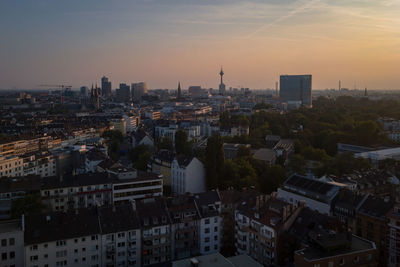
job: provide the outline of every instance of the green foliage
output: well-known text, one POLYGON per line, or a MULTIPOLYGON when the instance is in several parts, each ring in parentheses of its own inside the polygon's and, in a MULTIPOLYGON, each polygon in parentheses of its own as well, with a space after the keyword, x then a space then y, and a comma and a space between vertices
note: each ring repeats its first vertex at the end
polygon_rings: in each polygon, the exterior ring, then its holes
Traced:
POLYGON ((251 155, 251 151, 250 147, 247 147, 243 145, 241 146, 239 146, 236 157, 239 158, 249 158, 251 155))
POLYGON ((182 155, 180 154, 187 155, 191 155, 192 153, 192 145, 188 140, 188 135, 186 131, 179 129, 181 130, 176 131, 175 136, 175 148, 177 155, 182 155))
POLYGON ((168 137, 159 137, 156 139, 155 146, 157 150, 166 149, 172 151, 173 149, 173 145, 172 140, 168 137))
POLYGON ((23 213, 25 216, 30 215, 34 213, 38 213, 42 212, 45 208, 45 205, 42 203, 40 195, 36 194, 31 194, 33 195, 26 195, 25 198, 17 199, 12 202, 11 215, 12 219, 20 218, 23 213))
POLYGON ((205 155, 206 178, 207 182, 207 189, 214 189, 218 187, 221 183, 220 182, 222 179, 224 172, 224 164, 225 160, 224 158, 223 143, 222 139, 220 135, 216 134, 208 139, 207 144, 205 155))
POLYGON ((111 159, 113 159, 115 161, 119 159, 120 155, 120 143, 122 142, 123 138, 123 136, 121 132, 117 130, 108 130, 103 133, 102 136, 104 138, 107 140, 108 149, 108 153, 111 159))
POLYGON ((259 103, 255 105, 253 109, 255 110, 264 109, 269 109, 273 107, 271 104, 269 104, 262 102, 263 103, 259 103))
POLYGON ((150 147, 146 145, 142 144, 128 151, 128 158, 132 161, 135 168, 141 170, 146 171, 147 169, 147 165, 152 155, 150 147))

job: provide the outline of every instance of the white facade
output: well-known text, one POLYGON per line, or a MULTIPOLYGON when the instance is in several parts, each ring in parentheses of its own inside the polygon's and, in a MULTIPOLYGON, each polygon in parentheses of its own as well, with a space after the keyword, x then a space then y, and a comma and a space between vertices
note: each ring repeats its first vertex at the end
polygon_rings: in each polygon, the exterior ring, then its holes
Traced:
POLYGON ((200 254, 204 255, 216 253, 220 251, 221 243, 221 235, 222 221, 222 217, 218 215, 212 216, 200 219, 200 233, 199 237, 200 243, 200 254))
POLYGON ((102 266, 141 266, 141 231, 138 229, 132 230, 115 233, 104 234, 101 236, 102 242, 102 266))
POLYGON ((278 188, 278 198, 283 200, 288 203, 289 203, 295 206, 299 206, 301 202, 305 203, 305 206, 313 210, 315 210, 323 214, 330 214, 330 204, 312 199, 289 191, 283 190, 285 189, 278 188))
POLYGON ((62 240, 57 240, 50 242, 25 245, 25 258, 26 266, 28 267, 45 266, 43 267, 58 266, 101 266, 101 241, 98 235, 93 235, 89 236, 83 236, 62 240))
POLYGON ((12 266, 16 267, 20 266, 24 266, 24 234, 23 230, 24 218, 21 220, 12 220, 4 221, 0 222, 0 266, 12 266))
POLYGON ((162 177, 156 177, 158 178, 142 180, 144 179, 138 179, 136 180, 132 179, 125 181, 122 180, 117 183, 113 184, 113 203, 127 202, 132 200, 141 199, 148 197, 153 197, 162 196, 163 192, 163 182, 162 177))
POLYGON ((136 130, 137 126, 137 120, 136 116, 130 115, 131 116, 125 115, 123 115, 124 120, 125 118, 126 124, 126 131, 128 132, 132 132, 136 130))
POLYGON ((172 163, 171 171, 172 175, 172 190, 174 194, 184 194, 188 192, 193 193, 198 193, 206 191, 205 170, 204 166, 197 158, 193 158, 188 165, 184 166, 180 166, 178 161, 176 158, 172 163))

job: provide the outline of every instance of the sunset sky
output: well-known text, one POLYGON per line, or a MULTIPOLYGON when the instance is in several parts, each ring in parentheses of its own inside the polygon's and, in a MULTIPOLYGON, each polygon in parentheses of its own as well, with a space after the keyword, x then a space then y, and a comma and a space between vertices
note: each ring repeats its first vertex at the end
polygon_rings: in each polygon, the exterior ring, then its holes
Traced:
POLYGON ((150 88, 175 88, 180 80, 184 88, 192 85, 200 85, 206 88, 218 88, 220 65, 224 66, 226 87, 272 88, 280 74, 313 74, 313 89, 338 87, 338 80, 342 80, 343 87, 367 87, 373 89, 400 89, 400 0, 198 0, 0 0, 0 88, 32 88, 44 83, 65 83, 78 87, 100 82, 101 75, 109 76, 115 89, 122 82, 131 83, 145 80, 150 88))

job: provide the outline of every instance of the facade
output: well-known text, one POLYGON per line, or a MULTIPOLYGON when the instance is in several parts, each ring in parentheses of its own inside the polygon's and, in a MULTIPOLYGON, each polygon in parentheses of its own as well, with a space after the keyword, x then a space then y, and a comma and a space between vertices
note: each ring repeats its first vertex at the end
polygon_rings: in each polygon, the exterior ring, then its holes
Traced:
POLYGON ((200 267, 220 267, 224 266, 237 267, 244 267, 242 266, 251 267, 261 267, 263 266, 252 259, 252 258, 246 255, 240 255, 226 258, 219 253, 214 253, 216 254, 211 254, 202 256, 198 256, 193 258, 175 261, 172 263, 172 267, 191 267, 195 266, 200 267))
POLYGON ((356 216, 356 220, 355 227, 354 231, 356 235, 375 243, 377 250, 377 255, 379 262, 383 264, 387 264, 388 260, 388 253, 387 249, 388 241, 391 241, 387 239, 388 227, 388 221, 387 214, 392 210, 394 206, 393 202, 389 200, 385 200, 372 196, 367 196, 369 197, 365 200, 357 211, 356 216))
POLYGON ((236 219, 235 234, 236 240, 235 245, 237 250, 237 254, 246 254, 265 266, 276 266, 278 263, 278 256, 279 247, 283 245, 280 242, 280 236, 281 232, 285 231, 289 228, 296 218, 298 213, 301 209, 278 199, 272 198, 265 196, 260 196, 255 203, 249 203, 245 202, 238 206, 235 212, 235 221, 236 219))
POLYGON ((130 86, 124 83, 121 83, 119 87, 120 88, 116 90, 116 98, 117 102, 126 103, 131 101, 131 95, 130 86))
POLYGON ((388 214, 389 221, 388 224, 387 242, 388 260, 388 266, 399 266, 400 262, 400 206, 396 205, 388 214))
POLYGON ((124 120, 125 118, 126 124, 126 131, 129 132, 133 132, 137 129, 138 125, 138 118, 134 115, 123 115, 124 120))
POLYGON ((13 220, 0 221, 0 260, 1 266, 17 267, 25 265, 24 256, 24 217, 21 218, 23 219, 13 220))
POLYGON ((169 214, 171 221, 171 227, 172 239, 171 239, 173 251, 173 259, 178 260, 194 256, 199 254, 199 246, 200 242, 199 237, 199 221, 200 217, 195 204, 193 197, 186 195, 167 199, 166 201, 169 214))
POLYGON ((23 160, 23 176, 32 175, 38 175, 42 177, 47 177, 56 175, 57 168, 56 164, 56 160, 54 156, 52 154, 45 152, 41 152, 43 153, 27 154, 21 157, 23 160))
POLYGON ((283 200, 296 206, 303 202, 304 202, 307 207, 313 210, 317 210, 319 212, 323 214, 330 214, 331 204, 334 199, 339 192, 340 187, 332 184, 323 182, 295 174, 290 177, 286 180, 281 188, 278 188, 278 198, 283 200))
POLYGON ((27 218, 27 225, 25 233, 25 258, 26 266, 133 266, 141 266, 140 255, 141 240, 139 219, 133 206, 130 204, 111 207, 107 207, 78 210, 74 212, 63 213, 59 212, 33 215, 27 218))
POLYGON ((118 118, 114 118, 110 120, 111 125, 114 127, 114 130, 118 130, 119 131, 125 136, 127 131, 126 120, 122 117, 118 118))
POLYGON ((171 222, 164 201, 159 198, 157 199, 145 199, 136 202, 136 205, 140 220, 142 232, 141 240, 142 238, 142 266, 150 266, 154 264, 164 264, 171 261, 172 254, 171 245, 171 222))
POLYGON ((132 87, 132 93, 133 101, 139 103, 142 101, 142 97, 146 94, 147 94, 147 84, 144 82, 140 82, 138 83, 133 83, 131 87, 132 87))
POLYGON ((203 164, 195 157, 188 158, 186 157, 178 157, 173 160, 171 167, 172 179, 172 192, 177 195, 181 194, 190 193, 198 193, 206 191, 206 184, 205 169, 203 164))
POLYGON ((154 154, 148 164, 148 171, 161 175, 162 175, 163 180, 163 184, 167 186, 172 186, 172 162, 173 162, 175 158, 175 154, 174 153, 169 151, 170 150, 160 150, 154 154))
POLYGON ((134 206, 130 203, 129 204, 99 208, 98 213, 101 229, 101 260, 102 266, 141 266, 141 234, 139 218, 134 206))
POLYGON ((286 102, 300 101, 302 105, 304 105, 308 107, 312 107, 312 75, 280 75, 280 96, 283 101, 286 102))
POLYGON ((8 156, 0 155, 0 177, 16 177, 23 176, 24 174, 24 166, 23 159, 19 157, 11 155, 8 156))
POLYGON ((111 82, 107 77, 103 76, 101 79, 102 93, 102 95, 106 97, 110 97, 112 93, 112 86, 111 82))
POLYGON ((221 247, 222 220, 221 211, 221 200, 218 191, 211 191, 207 192, 201 193, 195 195, 195 203, 198 210, 200 216, 199 227, 199 247, 201 255, 205 255, 219 252, 221 247))
POLYGON ((137 170, 118 170, 118 180, 114 181, 112 186, 113 196, 113 203, 117 204, 122 203, 131 202, 129 201, 140 199, 152 197, 158 197, 163 195, 163 181, 161 176, 156 174, 143 172, 139 172, 139 174, 137 170))

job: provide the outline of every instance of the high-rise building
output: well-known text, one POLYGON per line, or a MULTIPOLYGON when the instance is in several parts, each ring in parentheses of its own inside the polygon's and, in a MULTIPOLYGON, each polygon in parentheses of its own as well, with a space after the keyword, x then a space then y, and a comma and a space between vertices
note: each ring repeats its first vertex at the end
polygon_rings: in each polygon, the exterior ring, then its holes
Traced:
POLYGON ((310 107, 312 106, 312 75, 280 75, 280 97, 283 101, 287 102, 292 101, 299 101, 303 105, 310 107))
POLYGON ((133 101, 136 102, 141 102, 143 95, 147 94, 147 84, 144 82, 140 82, 138 83, 133 83, 132 86, 132 93, 133 101))
POLYGON ((83 97, 88 97, 89 95, 89 88, 86 86, 82 86, 80 89, 80 95, 83 97))
POLYGON ((119 87, 120 88, 116 90, 116 97, 118 102, 129 102, 131 101, 131 97, 130 86, 124 83, 121 83, 119 87))
POLYGON ((224 73, 222 68, 221 66, 221 70, 219 74, 220 75, 220 79, 219 92, 221 95, 225 94, 226 88, 224 83, 223 82, 223 77, 224 73))
POLYGON ((101 83, 102 95, 107 97, 111 96, 112 90, 112 85, 110 81, 109 81, 107 77, 103 76, 101 79, 101 83))

